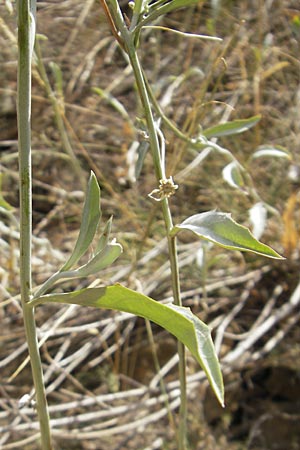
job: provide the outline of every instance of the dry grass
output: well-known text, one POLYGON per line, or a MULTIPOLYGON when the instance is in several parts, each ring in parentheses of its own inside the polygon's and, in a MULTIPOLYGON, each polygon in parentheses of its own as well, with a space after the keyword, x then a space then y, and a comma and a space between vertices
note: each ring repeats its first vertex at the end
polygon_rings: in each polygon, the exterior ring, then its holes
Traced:
MULTIPOLYGON (((205 34, 211 30, 224 39, 221 45, 183 39, 158 30, 144 33, 142 58, 157 96, 166 114, 191 136, 200 126, 207 127, 224 120, 262 114, 262 120, 254 130, 222 141, 248 169, 258 194, 279 213, 270 215, 263 240, 290 257, 283 263, 274 263, 258 257, 229 254, 214 248, 208 250, 206 271, 195 264, 195 256, 202 245, 183 238, 179 247, 184 303, 213 327, 214 338, 224 366, 227 408, 222 412, 212 398, 202 374, 192 360, 188 360, 189 422, 191 449, 300 449, 300 439, 298 427, 300 398, 297 379, 299 372, 299 243, 286 244, 292 229, 300 230, 297 203, 290 200, 299 190, 299 180, 292 183, 288 176, 290 162, 278 159, 250 161, 251 154, 261 144, 283 145, 290 150, 295 164, 299 166, 300 116, 299 1, 256 1, 252 2, 225 1, 215 21, 208 1, 192 10, 171 15, 165 19, 166 26, 205 34), (282 218, 288 204, 290 209, 284 222, 282 218)), ((37 286, 59 267, 74 243, 83 199, 82 189, 90 169, 94 169, 102 188, 102 205, 105 218, 114 215, 114 234, 124 247, 124 254, 114 266, 89 282, 94 285, 119 281, 159 300, 169 301, 171 294, 162 219, 158 209, 146 195, 155 187, 150 158, 146 157, 141 176, 133 183, 131 154, 132 142, 138 138, 134 125, 139 112, 131 75, 122 56, 115 46, 97 1, 68 0, 61 2, 38 2, 38 32, 48 37, 40 42, 44 63, 51 85, 55 90, 55 79, 48 63, 55 61, 63 74, 63 91, 56 93, 64 128, 81 169, 77 172, 56 125, 53 110, 40 75, 35 68, 33 87, 34 282, 37 286), (124 106, 126 113, 116 109, 111 98, 116 99, 124 106), (106 98, 102 98, 93 91, 94 86, 105 90, 106 98)), ((122 314, 71 307, 46 306, 37 310, 45 374, 56 449, 166 449, 175 450, 176 411, 180 402, 176 372, 176 345, 173 338, 153 325, 154 345, 143 320, 122 314), (162 371, 157 373, 153 361, 153 351, 158 355, 162 371), (161 394, 161 377, 169 397, 161 394)), ((0 168, 3 179, 2 195, 16 208, 10 213, 0 212, 0 312, 2 324, 0 335, 0 448, 36 449, 37 420, 30 402, 21 407, 19 399, 32 390, 19 301, 17 197, 16 66, 15 18, 0 4, 0 168)), ((215 153, 199 164, 196 155, 166 129, 169 173, 181 184, 172 206, 178 221, 189 214, 214 208, 232 212, 235 218, 248 225, 248 210, 255 200, 227 186, 220 175, 226 161, 215 153)))

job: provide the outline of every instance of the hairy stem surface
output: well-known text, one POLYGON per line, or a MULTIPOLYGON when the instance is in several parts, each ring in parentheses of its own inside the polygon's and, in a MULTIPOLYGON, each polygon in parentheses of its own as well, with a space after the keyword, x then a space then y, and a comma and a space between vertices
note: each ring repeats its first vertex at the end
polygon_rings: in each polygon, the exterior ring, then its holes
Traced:
POLYGON ((37 334, 34 316, 34 310, 29 304, 31 296, 31 254, 32 232, 32 199, 31 188, 32 184, 31 165, 31 61, 32 45, 34 37, 33 16, 29 11, 34 6, 27 0, 18 0, 18 7, 18 98, 17 102, 18 114, 18 128, 19 166, 20 180, 19 184, 20 194, 20 267, 21 289, 21 298, 26 336, 28 347, 36 396, 36 407, 40 424, 42 450, 49 450, 52 448, 50 434, 49 418, 43 378, 42 368, 37 338, 37 334))

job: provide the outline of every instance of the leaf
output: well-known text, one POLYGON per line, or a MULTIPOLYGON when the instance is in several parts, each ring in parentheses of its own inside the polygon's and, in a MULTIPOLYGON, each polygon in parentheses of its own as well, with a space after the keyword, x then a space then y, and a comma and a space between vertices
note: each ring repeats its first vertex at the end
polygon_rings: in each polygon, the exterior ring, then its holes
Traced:
POLYGON ((241 172, 240 166, 234 161, 224 167, 222 173, 223 178, 231 187, 240 189, 244 192, 245 192, 244 185, 244 180, 242 175, 241 172))
POLYGON ((230 214, 213 211, 209 211, 204 213, 193 215, 180 224, 173 227, 170 233, 172 237, 182 230, 189 230, 201 238, 212 242, 222 247, 227 248, 232 250, 247 251, 253 252, 261 255, 276 259, 284 259, 276 252, 268 246, 257 241, 247 228, 239 224, 232 219, 230 214))
POLYGON ((101 217, 100 200, 100 189, 95 174, 91 172, 83 211, 79 235, 73 251, 70 257, 60 271, 64 271, 68 270, 77 263, 82 256, 86 252, 94 237, 101 217))
POLYGON ((253 226, 253 234, 256 239, 259 239, 262 235, 265 229, 266 224, 267 212, 265 206, 262 202, 257 202, 254 206, 250 208, 249 213, 249 217, 251 222, 253 226))
POLYGON ((175 336, 189 349, 206 374, 219 402, 224 406, 224 390, 222 376, 220 368, 208 326, 199 320, 197 316, 193 315, 189 308, 180 307, 172 304, 166 305, 160 303, 142 294, 136 292, 117 284, 117 285, 106 287, 85 289, 73 292, 60 294, 48 294, 31 301, 32 306, 49 302, 73 304, 109 309, 127 312, 150 320, 164 328, 175 336))
POLYGON ((247 119, 236 120, 205 129, 202 133, 207 139, 214 137, 219 137, 232 135, 241 133, 251 128, 257 124, 262 116, 258 115, 247 119))
POLYGON ((164 15, 172 11, 195 4, 197 4, 199 0, 175 0, 162 2, 158 0, 159 1, 152 3, 154 4, 149 5, 149 13, 144 15, 142 20, 138 24, 138 28, 142 27, 150 22, 152 22, 159 17, 164 15))
POLYGON ((75 277, 86 277, 90 275, 94 274, 102 270, 110 265, 119 257, 122 252, 122 247, 119 243, 113 242, 108 244, 89 261, 84 265, 73 271, 75 277))
POLYGON ((252 156, 254 159, 262 157, 270 157, 285 158, 289 160, 293 159, 292 158, 291 155, 288 150, 283 147, 279 146, 269 146, 265 145, 267 146, 260 146, 258 149, 252 156))
POLYGON ((104 249, 105 247, 108 243, 111 231, 112 223, 112 216, 111 216, 106 223, 103 231, 98 241, 95 253, 97 253, 104 249))

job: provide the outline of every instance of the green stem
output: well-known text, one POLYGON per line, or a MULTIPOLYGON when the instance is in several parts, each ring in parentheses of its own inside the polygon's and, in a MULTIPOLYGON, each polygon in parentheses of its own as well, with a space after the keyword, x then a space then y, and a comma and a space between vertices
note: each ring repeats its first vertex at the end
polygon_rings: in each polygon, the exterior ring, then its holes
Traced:
MULTIPOLYGON (((158 182, 165 177, 165 168, 162 164, 158 135, 146 84, 143 73, 131 35, 126 29, 126 33, 121 33, 132 67, 140 98, 142 103, 148 130, 150 144, 156 177, 158 182)), ((169 207, 168 198, 163 198, 161 203, 168 241, 169 256, 171 269, 172 287, 175 304, 181 306, 179 273, 176 243, 176 237, 171 237, 170 232, 173 226, 171 213, 169 207)), ((183 344, 178 341, 179 369, 179 374, 181 394, 181 402, 179 414, 180 420, 178 439, 178 446, 179 450, 186 450, 186 433, 187 411, 186 378, 186 365, 185 348, 183 344)))
POLYGON ((18 61, 18 98, 17 102, 18 114, 19 163, 20 183, 19 181, 20 197, 20 262, 21 296, 26 337, 27 341, 36 396, 36 407, 39 418, 42 447, 43 450, 49 450, 52 448, 51 444, 49 418, 40 356, 37 338, 37 332, 34 317, 34 310, 29 304, 31 296, 31 254, 32 232, 32 199, 31 188, 32 184, 31 167, 31 126, 30 122, 31 110, 31 42, 34 38, 34 32, 30 33, 33 28, 33 16, 30 15, 30 7, 33 8, 33 1, 31 5, 29 0, 18 0, 18 44, 19 48, 18 61))

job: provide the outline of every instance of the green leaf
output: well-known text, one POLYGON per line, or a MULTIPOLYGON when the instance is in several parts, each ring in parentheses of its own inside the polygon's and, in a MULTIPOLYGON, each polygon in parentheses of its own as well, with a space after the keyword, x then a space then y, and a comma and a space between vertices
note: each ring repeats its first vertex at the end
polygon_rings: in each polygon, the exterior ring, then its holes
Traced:
POLYGON ((235 161, 233 161, 227 165, 223 168, 222 174, 223 178, 231 187, 241 189, 244 193, 245 191, 244 187, 245 185, 244 180, 241 171, 241 166, 235 161))
POLYGON ((94 274, 102 270, 110 265, 119 257, 122 252, 122 247, 119 243, 113 242, 106 245, 104 249, 97 253, 89 262, 84 265, 73 271, 75 277, 86 277, 90 275, 94 274))
POLYGON ((269 146, 265 145, 267 146, 261 146, 256 150, 252 156, 254 159, 262 157, 270 157, 285 158, 289 160, 293 159, 292 158, 291 155, 288 150, 283 147, 279 146, 269 146))
POLYGON ((111 231, 112 223, 112 216, 111 216, 106 223, 103 231, 98 241, 95 253, 98 253, 103 250, 108 243, 111 231))
POLYGON ((30 302, 32 306, 48 302, 74 304, 127 312, 150 320, 164 328, 175 336, 187 347, 205 372, 219 402, 224 406, 224 390, 222 376, 220 368, 208 326, 199 320, 197 316, 193 315, 189 308, 179 307, 172 304, 164 305, 142 294, 135 292, 118 284, 113 286, 98 288, 85 289, 73 292, 61 294, 47 294, 30 302))
POLYGON ((251 128, 257 124, 262 116, 258 115, 247 119, 236 120, 205 129, 202 133, 207 139, 214 137, 219 137, 232 135, 241 133, 251 128))
POLYGON ((142 20, 138 23, 138 29, 145 25, 157 19, 157 18, 177 9, 199 3, 199 0, 176 0, 168 1, 170 0, 162 1, 158 0, 158 1, 150 5, 149 6, 149 13, 144 15, 142 20))
POLYGON ((204 213, 193 215, 180 224, 173 227, 170 234, 173 236, 182 230, 189 230, 201 238, 212 242, 222 247, 233 250, 248 251, 272 258, 277 259, 284 259, 270 247, 258 241, 247 228, 239 224, 232 219, 230 214, 213 211, 209 211, 204 213))
POLYGON ((86 252, 94 237, 101 217, 100 200, 100 189, 95 174, 91 172, 83 211, 79 235, 73 251, 70 257, 60 271, 64 271, 68 270, 77 263, 82 256, 86 252))

